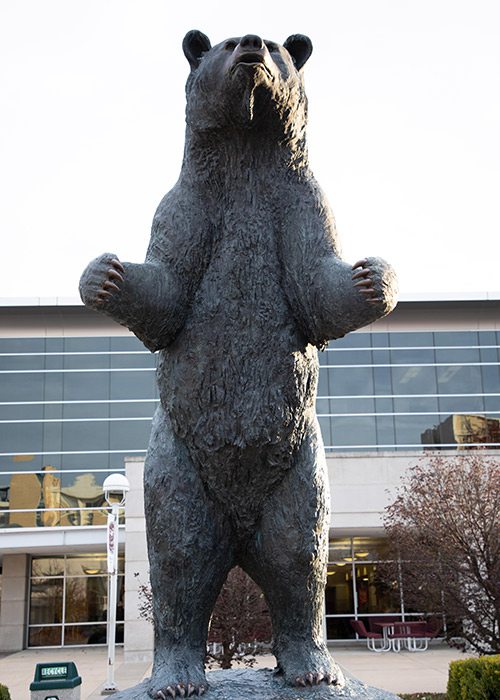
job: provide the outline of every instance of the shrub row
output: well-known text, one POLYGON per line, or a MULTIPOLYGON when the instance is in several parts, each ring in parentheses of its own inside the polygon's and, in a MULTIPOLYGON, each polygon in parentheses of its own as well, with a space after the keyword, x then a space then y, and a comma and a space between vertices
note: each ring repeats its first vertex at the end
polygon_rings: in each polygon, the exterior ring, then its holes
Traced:
POLYGON ((0 685, 0 700, 11 700, 11 697, 9 691, 7 687, 1 684, 0 685))
POLYGON ((500 696, 500 655, 494 655, 455 661, 450 663, 447 692, 448 700, 498 700, 500 696))

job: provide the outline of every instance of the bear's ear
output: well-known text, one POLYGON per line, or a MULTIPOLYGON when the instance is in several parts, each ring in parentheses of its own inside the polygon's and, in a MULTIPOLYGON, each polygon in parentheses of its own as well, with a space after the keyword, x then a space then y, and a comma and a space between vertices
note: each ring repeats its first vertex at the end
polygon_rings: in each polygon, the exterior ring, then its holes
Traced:
POLYGON ((313 49, 311 40, 307 36, 299 34, 294 34, 287 38, 283 45, 289 52, 296 66, 297 70, 301 69, 307 61, 311 54, 313 49))
POLYGON ((182 46, 184 53, 190 65, 192 70, 196 69, 203 54, 211 49, 211 43, 207 36, 198 30, 190 30, 184 38, 182 46))

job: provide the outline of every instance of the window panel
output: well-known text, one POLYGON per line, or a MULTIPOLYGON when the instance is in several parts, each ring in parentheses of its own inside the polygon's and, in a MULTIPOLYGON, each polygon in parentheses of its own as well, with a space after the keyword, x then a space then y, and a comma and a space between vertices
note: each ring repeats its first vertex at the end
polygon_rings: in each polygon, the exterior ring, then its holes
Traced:
POLYGON ((70 372, 64 374, 64 400, 81 400, 104 399, 109 398, 109 374, 106 372, 70 372))
POLYGON ((98 351, 103 352, 108 352, 110 347, 110 338, 105 336, 94 336, 90 337, 66 337, 64 340, 64 352, 94 352, 98 351))
POLYGON ((482 393, 481 369, 477 366, 445 366, 436 368, 438 385, 438 389, 440 393, 482 393))
POLYGON ((389 395, 393 393, 392 382, 392 375, 390 367, 374 367, 373 370, 374 386, 374 390, 375 394, 389 395))
POLYGON ((412 349, 400 350, 391 350, 390 355, 390 362, 393 364, 429 364, 435 362, 434 349, 420 348, 410 348, 412 349))
POLYGON ((374 393, 373 376, 373 371, 371 367, 355 367, 357 368, 333 369, 328 369, 331 391, 336 395, 370 395, 374 393))
POLYGON ((148 444, 151 430, 151 420, 127 421, 110 423, 110 449, 131 450, 146 448, 148 444))
POLYGON ((115 399, 125 399, 137 397, 146 398, 155 397, 155 372, 152 370, 143 370, 145 371, 115 372, 110 373, 110 398, 115 399))
POLYGON ((368 564, 356 563, 355 567, 356 579, 356 587, 358 610, 358 615, 381 612, 387 613, 392 612, 399 612, 401 607, 399 585, 395 580, 391 583, 387 583, 385 579, 377 575, 378 568, 376 564, 368 564))
POLYGON ((393 332, 389 334, 390 344, 391 348, 400 347, 418 347, 427 346, 432 347, 434 344, 433 334, 430 332, 393 332))
POLYGON ((350 563, 344 564, 328 564, 327 581, 325 596, 326 610, 327 614, 341 614, 354 612, 354 600, 352 582, 352 568, 350 563))
MULTIPOLYGON (((40 420, 43 416, 44 408, 42 404, 28 405, 19 404, 21 405, 8 405, 4 406, 0 405, 0 420, 31 420, 35 419, 40 420)), ((0 401, 3 401, 3 389, 0 395, 0 401)), ((0 376, 0 382, 2 382, 2 378, 0 376)))
POLYGON ((482 380, 485 393, 500 393, 500 366, 484 366, 481 368, 482 380))
POLYGON ((110 358, 111 368, 128 368, 141 367, 156 368, 156 364, 157 356, 152 354, 143 347, 141 348, 136 348, 133 352, 125 354, 111 355, 110 358))
POLYGON ((328 359, 328 364, 333 365, 371 364, 373 361, 371 349, 363 350, 365 349, 351 349, 349 350, 330 351, 327 353, 328 359))
POLYGON ((393 394, 428 394, 437 393, 436 374, 436 369, 431 366, 429 367, 392 367, 393 394))
POLYGON ((0 353, 44 353, 45 349, 45 338, 0 338, 0 353))
POLYGON ((29 647, 53 646, 60 646, 62 642, 62 626, 48 627, 29 627, 28 644, 29 647))
POLYGON ((62 622, 63 582, 63 578, 48 578, 46 579, 32 579, 31 585, 30 604, 30 611, 29 620, 30 624, 56 624, 62 622))
POLYGON ((110 365, 110 356, 107 354, 66 354, 61 359, 64 369, 107 369, 110 365))
POLYGON ((395 416, 394 420, 396 433, 397 444, 404 445, 410 444, 413 445, 419 445, 422 441, 422 435, 427 430, 435 426, 438 422, 437 417, 431 416, 395 416))
POLYGON ((19 401, 42 401, 44 388, 44 375, 41 373, 27 373, 25 374, 6 374, 0 375, 1 389, 1 400, 6 402, 19 401))
POLYGON ((342 338, 330 341, 329 348, 335 349, 336 348, 367 348, 371 347, 371 333, 355 332, 348 334, 342 338))
POLYGON ((436 346, 451 346, 455 345, 464 346, 478 346, 478 336, 476 331, 442 331, 433 333, 436 346))
POLYGON ((383 538, 369 537, 353 537, 353 546, 355 558, 356 561, 365 562, 386 560, 390 558, 390 551, 388 545, 387 539, 383 538))
MULTIPOLYGON (((439 410, 438 405, 438 399, 433 397, 410 396, 410 397, 394 398, 394 409, 396 413, 413 412, 424 412, 435 413, 439 410)), ((434 416, 430 416, 430 420, 434 420, 434 416)))
POLYGON ((109 446, 109 424, 106 422, 90 422, 82 420, 74 423, 64 423, 62 431, 62 447, 64 451, 89 450, 107 450, 109 446))
POLYGON ((159 403, 155 401, 145 401, 141 402, 124 403, 110 404, 109 407, 110 417, 152 417, 159 403))
POLYGON ((25 453, 32 453, 41 451, 43 436, 43 427, 41 423, 18 424, 6 423, 0 425, 0 448, 2 452, 25 453))
POLYGON ((441 349, 436 349, 436 362, 443 363, 457 363, 480 362, 480 356, 479 349, 477 346, 473 348, 441 349))
POLYGON ((32 559, 31 566, 31 575, 34 577, 41 577, 60 576, 64 574, 64 557, 37 557, 32 559))
POLYGON ((440 397, 439 404, 440 409, 444 414, 439 417, 439 420, 443 420, 448 416, 445 414, 451 414, 459 412, 473 413, 478 412, 483 412, 484 408, 484 401, 482 397, 478 396, 467 396, 465 397, 440 397))
POLYGON ((100 576, 89 575, 84 578, 80 577, 70 578, 66 579, 66 595, 65 618, 66 623, 73 622, 91 622, 105 620, 106 616, 107 590, 107 576, 100 576))
POLYGON ((372 348, 387 348, 389 345, 389 334, 384 332, 371 332, 370 335, 370 339, 372 343, 372 348))
POLYGON ((327 640, 350 639, 354 639, 355 635, 354 631, 350 623, 350 619, 355 619, 352 617, 346 617, 332 618, 328 617, 326 620, 327 634, 327 640))
POLYGON ((353 446, 374 445, 376 442, 376 426, 375 417, 351 417, 345 418, 337 417, 332 420, 332 445, 337 446, 353 446))
POLYGON ((46 373, 43 379, 43 401, 60 401, 63 399, 64 387, 64 375, 61 373, 46 373))
POLYGON ((394 416, 376 416, 376 437, 377 435, 376 445, 388 446, 383 449, 390 449, 390 446, 395 445, 396 441, 395 433, 394 416))
POLYGON ((346 560, 346 558, 350 559, 352 555, 351 538, 347 538, 343 539, 338 539, 330 540, 329 545, 329 554, 328 561, 332 563, 335 562, 342 562, 346 560))

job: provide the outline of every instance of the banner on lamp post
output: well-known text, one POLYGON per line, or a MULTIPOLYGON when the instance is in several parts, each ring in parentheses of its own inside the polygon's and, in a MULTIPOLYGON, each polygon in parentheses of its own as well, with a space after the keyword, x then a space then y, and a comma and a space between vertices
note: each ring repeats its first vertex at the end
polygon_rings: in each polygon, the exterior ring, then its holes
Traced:
POLYGON ((117 544, 117 533, 116 520, 113 513, 109 513, 107 521, 107 561, 108 573, 112 574, 114 573, 116 557, 115 556, 115 552, 117 544))

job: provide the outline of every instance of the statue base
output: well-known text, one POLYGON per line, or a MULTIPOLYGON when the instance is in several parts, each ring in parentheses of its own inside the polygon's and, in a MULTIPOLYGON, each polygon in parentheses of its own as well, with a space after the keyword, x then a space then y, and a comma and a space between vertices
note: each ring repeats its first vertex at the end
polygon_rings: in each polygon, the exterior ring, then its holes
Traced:
MULTIPOLYGON (((399 700, 399 697, 389 692, 371 687, 352 677, 346 677, 345 682, 342 686, 327 686, 323 684, 316 686, 304 688, 291 687, 285 684, 280 676, 275 675, 271 669, 244 670, 211 671, 206 674, 209 688, 202 697, 207 700, 265 700, 330 700, 346 698, 353 700, 399 700)), ((118 693, 114 695, 114 700, 152 700, 147 691, 149 678, 138 685, 118 693)))

